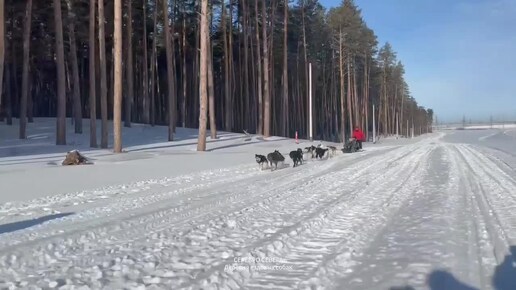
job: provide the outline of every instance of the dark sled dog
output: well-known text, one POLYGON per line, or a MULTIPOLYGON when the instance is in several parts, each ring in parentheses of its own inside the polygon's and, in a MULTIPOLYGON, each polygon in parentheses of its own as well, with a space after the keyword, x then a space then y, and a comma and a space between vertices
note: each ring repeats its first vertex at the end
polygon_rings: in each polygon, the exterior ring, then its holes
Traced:
POLYGON ((316 149, 318 147, 316 147, 312 145, 313 146, 306 147, 304 148, 308 151, 306 152, 311 154, 311 158, 314 158, 315 157, 316 149))
POLYGON ((255 157, 256 161, 259 165, 260 169, 264 170, 263 169, 264 164, 267 164, 268 166, 268 161, 266 157, 266 156, 258 154, 255 154, 255 157))
POLYGON ((317 147, 315 151, 317 152, 315 152, 316 154, 316 158, 318 158, 322 159, 325 154, 328 150, 328 148, 323 148, 325 149, 317 147))
POLYGON ((277 150, 276 150, 273 152, 268 154, 267 157, 271 167, 271 170, 273 170, 272 166, 274 163, 274 169, 277 169, 277 165, 279 162, 283 162, 285 159, 283 155, 277 150))
POLYGON ((299 164, 302 164, 303 158, 303 152, 301 148, 298 148, 298 149, 289 153, 290 158, 292 159, 294 163, 293 167, 295 167, 299 164))

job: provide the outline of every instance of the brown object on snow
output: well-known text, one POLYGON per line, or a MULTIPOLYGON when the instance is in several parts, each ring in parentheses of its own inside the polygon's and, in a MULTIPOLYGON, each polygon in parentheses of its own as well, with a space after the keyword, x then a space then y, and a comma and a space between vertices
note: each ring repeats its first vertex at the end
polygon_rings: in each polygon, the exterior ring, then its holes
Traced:
POLYGON ((82 155, 79 151, 75 150, 67 152, 66 159, 62 162, 62 165, 76 165, 91 164, 93 163, 89 162, 87 158, 82 155))

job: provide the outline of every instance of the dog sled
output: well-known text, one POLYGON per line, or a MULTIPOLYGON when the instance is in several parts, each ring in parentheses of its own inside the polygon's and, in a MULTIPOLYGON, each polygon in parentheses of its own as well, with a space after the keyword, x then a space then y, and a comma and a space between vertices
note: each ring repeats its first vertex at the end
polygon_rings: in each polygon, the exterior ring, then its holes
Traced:
POLYGON ((345 153, 353 153, 359 151, 360 151, 360 147, 358 143, 355 138, 350 138, 344 145, 343 149, 342 147, 342 152, 345 153))

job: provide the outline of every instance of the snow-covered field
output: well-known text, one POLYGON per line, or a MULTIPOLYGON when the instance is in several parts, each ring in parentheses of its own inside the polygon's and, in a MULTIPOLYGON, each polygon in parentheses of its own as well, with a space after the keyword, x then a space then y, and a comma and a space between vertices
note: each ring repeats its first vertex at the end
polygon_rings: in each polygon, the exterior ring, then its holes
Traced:
POLYGON ((440 125, 439 128, 445 130, 476 130, 497 129, 503 129, 501 130, 510 129, 516 129, 516 122, 508 122, 510 123, 494 124, 480 124, 475 125, 467 124, 464 127, 463 124, 452 124, 440 125))
POLYGON ((196 130, 178 129, 178 141, 166 142, 166 128, 137 125, 124 130, 124 154, 114 155, 108 150, 88 150, 89 136, 68 135, 69 146, 54 146, 54 120, 36 120, 36 125, 29 125, 29 141, 16 141, 17 127, 9 128, 0 122, 0 288, 27 289, 367 289, 516 289, 516 133, 511 129, 452 131, 431 134, 413 139, 382 138, 378 144, 364 144, 365 151, 316 160, 305 154, 305 164, 293 168, 287 152, 312 144, 304 140, 298 145, 292 139, 252 137, 248 142, 243 134, 221 133, 219 139, 208 141, 208 152, 196 153, 196 130), (287 159, 283 168, 276 171, 259 170, 253 154, 265 154, 279 149, 287 159), (59 166, 65 152, 77 147, 96 164, 74 167, 59 166))

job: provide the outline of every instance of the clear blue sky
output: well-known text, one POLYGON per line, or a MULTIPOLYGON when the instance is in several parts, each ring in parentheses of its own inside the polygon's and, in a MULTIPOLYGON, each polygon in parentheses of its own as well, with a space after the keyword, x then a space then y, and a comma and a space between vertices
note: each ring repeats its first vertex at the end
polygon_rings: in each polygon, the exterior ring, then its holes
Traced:
MULTIPOLYGON (((491 114, 496 119, 509 119, 516 120, 516 0, 355 0, 367 24, 375 31, 380 44, 389 41, 406 67, 406 78, 412 93, 421 105, 434 109, 437 116, 442 120, 450 121, 461 120, 464 114, 467 118, 487 120, 491 114)), ((325 7, 338 6, 342 0, 320 0, 325 7)))

